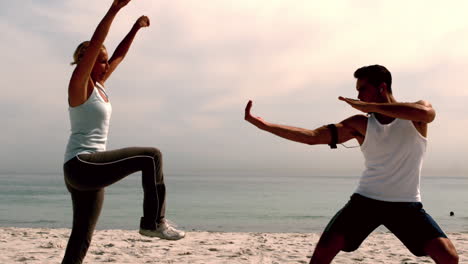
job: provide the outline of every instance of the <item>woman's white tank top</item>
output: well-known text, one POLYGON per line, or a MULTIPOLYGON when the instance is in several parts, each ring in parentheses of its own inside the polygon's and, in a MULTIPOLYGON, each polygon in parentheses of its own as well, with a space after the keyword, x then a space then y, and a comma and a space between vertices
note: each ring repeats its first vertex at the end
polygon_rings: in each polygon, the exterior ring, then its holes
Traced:
POLYGON ((101 96, 98 89, 103 92, 106 96, 108 98, 104 88, 97 82, 91 95, 86 102, 76 107, 69 107, 69 112, 71 127, 71 134, 66 149, 64 162, 66 162, 79 154, 97 152, 106 150, 106 145, 112 108, 110 102, 106 102, 101 96))
POLYGON ((365 170, 362 175, 356 193, 357 193, 372 199, 395 202, 421 202, 420 189, 420 178, 423 161, 423 157, 426 151, 427 139, 420 134, 415 127, 412 121, 401 119, 395 119, 391 123, 383 125, 371 114, 368 119, 366 135, 363 143, 361 147, 365 160, 365 170))

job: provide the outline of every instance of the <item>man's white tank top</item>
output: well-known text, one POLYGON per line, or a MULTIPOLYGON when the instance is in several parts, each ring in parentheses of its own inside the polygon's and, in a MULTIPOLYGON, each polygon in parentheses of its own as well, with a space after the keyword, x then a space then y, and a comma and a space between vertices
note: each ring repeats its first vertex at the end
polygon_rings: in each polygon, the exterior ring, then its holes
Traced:
POLYGON ((97 82, 91 95, 86 102, 76 107, 69 107, 69 112, 71 127, 71 134, 66 149, 64 160, 66 162, 79 154, 92 153, 106 150, 106 145, 112 108, 110 102, 106 102, 101 96, 98 89, 104 93, 108 99, 108 97, 103 87, 97 82))
POLYGON ((401 119, 395 119, 391 123, 383 125, 371 114, 368 119, 366 135, 363 143, 361 147, 365 160, 365 170, 362 175, 356 192, 366 197, 382 201, 399 202, 421 202, 420 189, 420 177, 424 154, 426 150, 427 139, 420 134, 415 127, 412 121, 401 119))

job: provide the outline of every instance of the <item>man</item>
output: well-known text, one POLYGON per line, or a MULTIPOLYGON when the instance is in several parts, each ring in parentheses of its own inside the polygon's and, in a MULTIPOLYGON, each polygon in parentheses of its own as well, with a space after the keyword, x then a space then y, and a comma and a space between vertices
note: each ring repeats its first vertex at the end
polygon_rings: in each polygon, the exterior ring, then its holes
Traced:
POLYGON ((356 250, 367 236, 378 226, 383 225, 396 235, 415 256, 429 256, 437 263, 458 263, 458 257, 455 247, 436 223, 422 208, 419 186, 421 167, 426 147, 428 123, 434 120, 435 112, 430 103, 422 100, 412 103, 398 103, 392 93, 392 78, 390 73, 384 66, 372 65, 357 69, 353 76, 357 79, 358 100, 340 97, 339 100, 368 115, 354 115, 340 122, 312 130, 270 123, 251 115, 252 100, 248 102, 245 111, 245 120, 261 129, 290 140, 311 145, 320 144, 329 144, 333 149, 338 144, 355 138, 359 143, 365 159, 365 169, 362 175, 357 189, 348 202, 332 219, 325 229, 316 247, 310 263, 314 264, 330 263, 341 250, 348 252, 356 250))

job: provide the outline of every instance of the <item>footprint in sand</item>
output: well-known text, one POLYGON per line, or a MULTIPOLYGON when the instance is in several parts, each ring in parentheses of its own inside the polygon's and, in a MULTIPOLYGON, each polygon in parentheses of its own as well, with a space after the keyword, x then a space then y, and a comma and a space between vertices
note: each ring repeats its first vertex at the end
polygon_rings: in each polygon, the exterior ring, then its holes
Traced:
POLYGON ((252 256, 253 255, 254 255, 251 249, 241 249, 240 253, 243 254, 252 256))
POLYGON ((94 250, 96 251, 91 251, 92 254, 97 255, 103 255, 106 253, 104 251, 100 250, 94 250))
POLYGON ((27 257, 22 256, 24 257, 20 257, 18 260, 18 261, 23 262, 31 260, 35 260, 37 259, 33 256, 27 257))
POLYGON ((152 240, 146 239, 134 239, 128 238, 130 239, 126 239, 123 241, 130 242, 152 242, 152 240))
POLYGON ((55 242, 49 241, 48 243, 40 245, 39 248, 49 249, 52 248, 63 248, 64 246, 61 241, 55 242))

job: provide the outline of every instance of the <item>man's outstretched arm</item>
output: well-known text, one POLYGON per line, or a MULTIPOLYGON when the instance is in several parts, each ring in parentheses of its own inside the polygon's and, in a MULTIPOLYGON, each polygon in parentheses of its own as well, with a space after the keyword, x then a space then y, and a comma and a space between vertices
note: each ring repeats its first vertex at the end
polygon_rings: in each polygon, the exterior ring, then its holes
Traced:
POLYGON ((404 119, 414 121, 416 122, 429 123, 433 121, 435 117, 435 111, 430 103, 426 101, 422 100, 418 101, 414 103, 402 103, 398 102, 392 103, 371 103, 353 99, 349 98, 339 97, 339 101, 340 100, 344 101, 354 108, 361 111, 365 113, 377 113, 396 118, 404 119))
MULTIPOLYGON (((252 101, 249 101, 245 109, 245 120, 259 128, 286 139, 310 145, 323 144, 330 144, 332 140, 332 135, 330 130, 325 126, 323 126, 313 130, 290 126, 270 123, 258 117, 251 115, 252 101)), ((357 138, 359 142, 359 137, 363 137, 365 133, 365 125, 368 119, 364 116, 358 115, 349 118, 335 125, 337 127, 338 135, 337 143, 342 143, 354 138, 357 138)))

